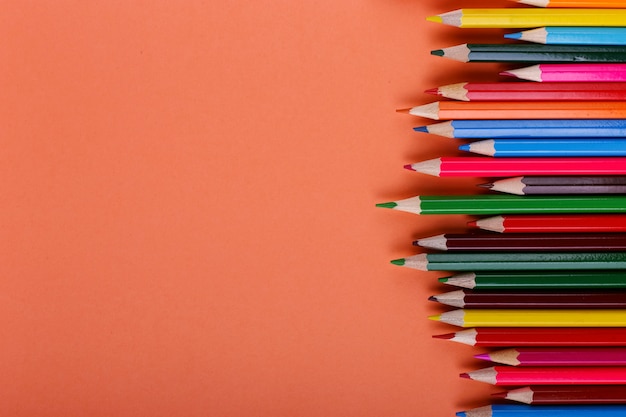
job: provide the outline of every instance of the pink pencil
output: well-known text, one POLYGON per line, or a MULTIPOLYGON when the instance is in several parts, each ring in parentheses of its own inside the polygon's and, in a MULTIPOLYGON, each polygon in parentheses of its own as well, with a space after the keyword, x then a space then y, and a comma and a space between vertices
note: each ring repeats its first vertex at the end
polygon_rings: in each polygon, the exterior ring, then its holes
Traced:
POLYGON ((429 160, 405 166, 404 168, 422 173, 440 177, 447 176, 507 177, 530 175, 548 175, 553 176, 560 175, 626 175, 626 157, 574 157, 552 158, 548 157, 542 158, 501 158, 479 157, 443 157, 437 159, 429 160))
POLYGON ((503 364, 522 367, 530 366, 626 366, 626 347, 568 347, 564 348, 554 347, 545 348, 527 347, 520 347, 511 349, 499 350, 474 356, 477 358, 503 364))
POLYGON ((537 82, 619 82, 626 81, 626 64, 541 64, 514 70, 505 71, 499 74, 537 82))
POLYGON ((461 374, 460 377, 502 386, 545 385, 621 385, 626 384, 626 367, 533 367, 523 368, 507 366, 497 366, 461 374))

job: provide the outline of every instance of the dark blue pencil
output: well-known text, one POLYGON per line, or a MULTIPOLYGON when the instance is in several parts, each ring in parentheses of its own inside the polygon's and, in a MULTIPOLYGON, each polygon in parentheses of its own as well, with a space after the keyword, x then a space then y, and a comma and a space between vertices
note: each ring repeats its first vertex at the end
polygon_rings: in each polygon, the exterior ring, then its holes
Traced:
POLYGON ((423 126, 415 127, 414 131, 429 133, 451 138, 474 139, 519 138, 617 138, 621 137, 626 138, 626 119, 557 119, 535 120, 455 120, 423 126))
POLYGON ((490 139, 462 145, 458 149, 478 154, 499 157, 574 157, 579 156, 583 157, 602 156, 626 156, 626 139, 592 139, 572 138, 561 139, 542 138, 538 139, 490 139))

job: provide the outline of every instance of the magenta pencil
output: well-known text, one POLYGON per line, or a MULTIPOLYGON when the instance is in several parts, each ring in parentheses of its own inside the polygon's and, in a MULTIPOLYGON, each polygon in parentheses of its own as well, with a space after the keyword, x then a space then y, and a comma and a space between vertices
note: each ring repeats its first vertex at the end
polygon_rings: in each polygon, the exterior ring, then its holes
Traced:
POLYGON ((626 366, 626 347, 545 347, 541 348, 535 347, 516 347, 516 348, 501 350, 475 355, 476 358, 490 361, 502 364, 522 367, 529 366, 551 366, 555 367, 568 366, 626 366))
POLYGON ((545 385, 622 385, 626 384, 626 367, 527 367, 497 366, 461 374, 460 377, 502 386, 545 385))

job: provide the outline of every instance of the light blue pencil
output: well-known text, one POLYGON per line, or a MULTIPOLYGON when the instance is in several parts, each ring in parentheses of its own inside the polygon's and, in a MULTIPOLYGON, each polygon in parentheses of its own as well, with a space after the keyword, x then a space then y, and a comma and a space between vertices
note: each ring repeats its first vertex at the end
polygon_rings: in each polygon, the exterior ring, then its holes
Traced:
POLYGON ((626 45, 626 28, 622 27, 544 27, 535 29, 514 33, 504 35, 505 38, 550 45, 626 45))
POLYGON ((459 146, 459 150, 496 157, 577 157, 626 156, 626 139, 614 139, 610 138, 594 139, 561 139, 540 138, 536 139, 494 139, 479 141, 459 146))
POLYGON ((456 413, 457 417, 597 417, 601 416, 610 417, 622 417, 626 416, 626 405, 622 404, 606 405, 530 405, 508 404, 494 404, 492 405, 456 413))

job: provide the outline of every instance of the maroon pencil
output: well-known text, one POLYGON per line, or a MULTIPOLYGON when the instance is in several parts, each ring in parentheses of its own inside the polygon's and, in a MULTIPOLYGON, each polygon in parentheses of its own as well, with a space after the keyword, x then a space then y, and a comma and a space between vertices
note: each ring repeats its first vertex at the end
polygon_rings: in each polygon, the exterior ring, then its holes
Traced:
POLYGON ((552 404, 622 404, 626 403, 626 386, 614 385, 550 385, 546 386, 530 386, 492 394, 493 397, 506 399, 527 404, 547 405, 552 404))
POLYGON ((473 308, 520 309, 528 308, 555 309, 605 309, 626 308, 626 291, 593 291, 563 290, 555 291, 551 290, 537 291, 512 291, 508 290, 500 291, 479 291, 464 289, 431 296, 429 300, 456 307, 469 309, 473 308))
POLYGON ((499 327, 477 327, 446 334, 434 335, 435 338, 448 340, 472 346, 493 347, 545 346, 626 346, 626 328, 594 328, 530 327, 521 328, 499 327))
POLYGON ((556 252, 591 251, 621 251, 626 250, 626 233, 528 233, 500 234, 475 232, 464 234, 445 234, 419 239, 413 242, 414 245, 430 249, 445 251, 481 252, 486 251, 505 251, 509 252, 518 251, 529 251, 533 252, 544 251, 556 252))
POLYGON ((524 367, 525 366, 626 366, 626 347, 517 347, 515 348, 501 350, 475 355, 475 358, 508 365, 524 367))

